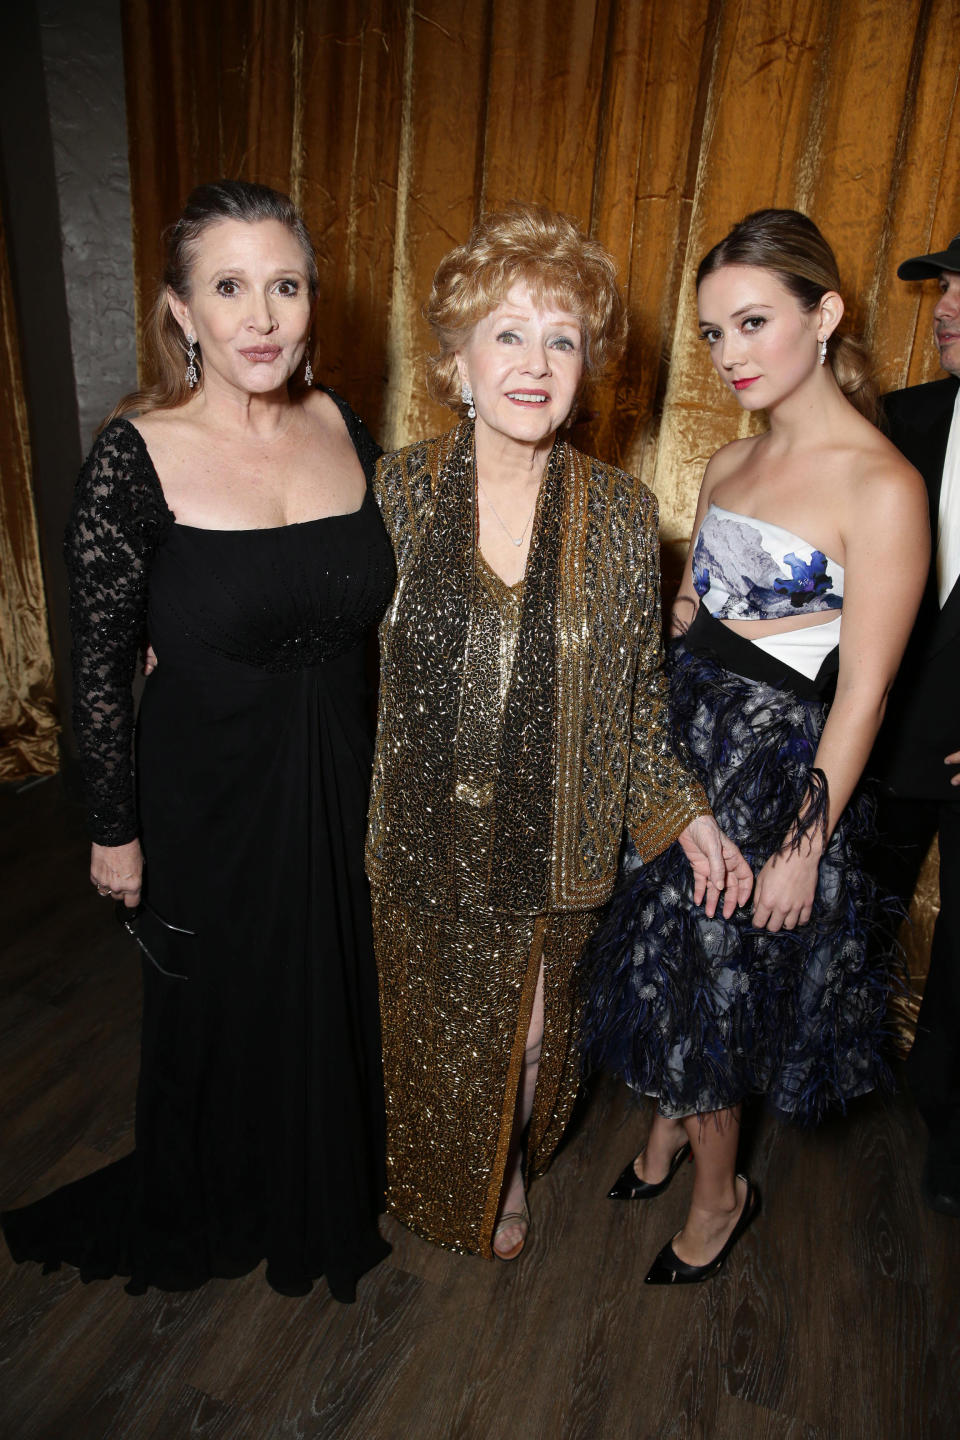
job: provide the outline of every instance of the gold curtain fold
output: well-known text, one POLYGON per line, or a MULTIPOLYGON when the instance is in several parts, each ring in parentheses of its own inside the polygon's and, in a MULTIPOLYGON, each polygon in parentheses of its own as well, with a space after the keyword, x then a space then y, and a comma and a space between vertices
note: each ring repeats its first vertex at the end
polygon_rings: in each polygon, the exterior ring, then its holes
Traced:
POLYGON ((141 315, 152 301, 162 254, 160 235, 195 182, 227 175, 261 180, 295 194, 323 253, 318 338, 325 379, 344 389, 388 447, 439 428, 447 418, 424 393, 421 355, 431 342, 420 312, 437 261, 467 230, 477 211, 522 196, 573 212, 615 253, 627 293, 633 333, 619 370, 596 388, 578 439, 598 454, 643 474, 660 496, 667 544, 687 541, 701 470, 710 453, 749 423, 717 383, 696 332, 693 278, 699 256, 742 214, 763 204, 797 205, 817 219, 837 251, 852 319, 873 345, 884 385, 913 383, 937 373, 929 331, 932 295, 894 278, 899 259, 943 241, 960 226, 960 0, 622 0, 421 0, 214 0, 200 8, 190 0, 123 0, 138 301, 141 315))
POLYGON ((442 429, 450 418, 425 395, 421 358, 431 339, 419 312, 438 260, 480 211, 519 196, 564 209, 578 217, 617 257, 632 320, 625 361, 590 396, 575 437, 580 446, 643 476, 660 497, 666 570, 675 574, 687 544, 703 465, 714 450, 752 423, 719 386, 696 330, 694 276, 698 258, 745 212, 766 205, 797 206, 817 220, 837 252, 850 317, 872 345, 884 387, 920 382, 938 373, 930 332, 932 288, 902 284, 894 274, 901 258, 943 245, 960 227, 960 0, 584 0, 372 0, 213 0, 201 7, 188 0, 123 0, 138 307, 145 314, 158 280, 161 228, 176 215, 191 184, 225 175, 259 180, 294 193, 323 252, 317 337, 321 376, 345 393, 387 448, 442 429))
POLYGON ((0 430, 0 781, 18 780, 31 775, 55 773, 59 768, 58 735, 52 660, 32 486, 31 452, 20 361, 18 327, 10 281, 4 226, 0 215, 0 412, 6 419, 0 430))

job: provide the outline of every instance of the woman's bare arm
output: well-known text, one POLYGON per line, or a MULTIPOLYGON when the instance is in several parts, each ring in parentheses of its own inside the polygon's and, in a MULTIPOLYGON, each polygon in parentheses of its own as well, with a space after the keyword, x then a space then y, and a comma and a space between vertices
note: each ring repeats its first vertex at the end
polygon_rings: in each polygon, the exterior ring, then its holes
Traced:
POLYGON ((816 752, 815 765, 827 779, 829 802, 825 831, 801 837, 799 848, 788 844, 759 871, 754 891, 754 922, 773 931, 805 923, 811 912, 820 857, 865 767, 882 720, 889 694, 919 606, 929 565, 929 523, 926 493, 920 478, 906 462, 887 460, 882 473, 872 473, 851 487, 849 520, 843 527, 845 547, 844 596, 837 691, 816 752))

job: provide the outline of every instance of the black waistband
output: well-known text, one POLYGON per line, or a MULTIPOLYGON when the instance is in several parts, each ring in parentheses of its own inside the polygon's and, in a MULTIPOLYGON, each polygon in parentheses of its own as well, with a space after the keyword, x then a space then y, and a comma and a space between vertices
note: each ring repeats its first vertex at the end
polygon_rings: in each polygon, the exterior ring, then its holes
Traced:
POLYGON ((682 641, 693 654, 713 658, 727 669, 745 678, 767 684, 776 689, 794 694, 805 700, 826 701, 832 698, 835 687, 839 661, 838 647, 834 647, 824 659, 816 676, 810 679, 714 618, 701 603, 682 641))

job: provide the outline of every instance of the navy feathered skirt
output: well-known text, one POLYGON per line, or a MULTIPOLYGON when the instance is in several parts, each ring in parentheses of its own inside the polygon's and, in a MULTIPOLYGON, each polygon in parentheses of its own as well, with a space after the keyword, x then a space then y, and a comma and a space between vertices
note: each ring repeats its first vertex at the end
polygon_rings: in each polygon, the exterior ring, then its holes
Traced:
MULTIPOLYGON (((722 1109, 760 1092, 786 1117, 806 1123, 889 1079, 887 1001, 897 967, 879 942, 879 902, 874 884, 861 868, 860 853, 870 832, 871 803, 859 793, 845 809, 821 861, 813 914, 804 926, 774 934, 752 926, 749 903, 727 920, 694 904, 690 866, 677 842, 645 866, 628 844, 614 896, 581 964, 586 994, 584 1046, 587 1063, 618 1074, 638 1091, 656 1097, 661 1113, 674 1117, 722 1109)), ((736 841, 755 873, 781 845, 799 815, 807 830, 822 822, 826 791, 813 762, 827 711, 828 674, 810 683, 700 611, 687 637, 673 644, 668 656, 672 724, 678 752, 703 784, 720 827, 736 841)))

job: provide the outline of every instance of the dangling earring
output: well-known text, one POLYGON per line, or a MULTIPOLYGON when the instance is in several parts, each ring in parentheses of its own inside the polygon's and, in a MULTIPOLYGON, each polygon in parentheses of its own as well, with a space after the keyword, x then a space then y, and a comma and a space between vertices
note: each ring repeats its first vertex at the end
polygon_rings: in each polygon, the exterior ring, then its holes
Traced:
POLYGON ((186 337, 188 348, 186 354, 187 363, 186 372, 186 378, 189 388, 193 389, 197 386, 199 378, 198 370, 195 364, 196 352, 194 346, 197 337, 188 333, 186 337))
POLYGON ((819 363, 821 366, 825 364, 827 360, 827 340, 825 337, 821 339, 819 347, 819 363))
POLYGON ((468 418, 472 420, 476 420, 476 411, 472 391, 468 383, 464 381, 461 388, 461 401, 468 407, 467 412, 468 418))
POLYGON ((305 365, 304 380, 307 387, 312 387, 314 378, 310 358, 308 351, 305 365))

